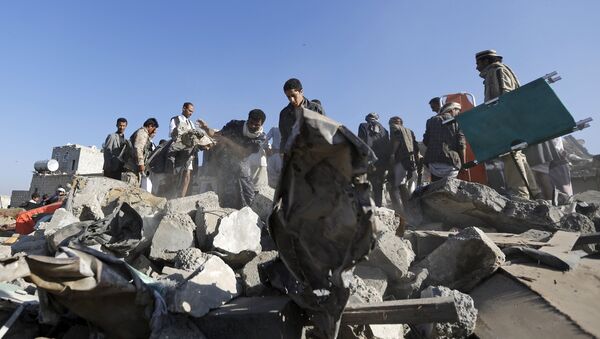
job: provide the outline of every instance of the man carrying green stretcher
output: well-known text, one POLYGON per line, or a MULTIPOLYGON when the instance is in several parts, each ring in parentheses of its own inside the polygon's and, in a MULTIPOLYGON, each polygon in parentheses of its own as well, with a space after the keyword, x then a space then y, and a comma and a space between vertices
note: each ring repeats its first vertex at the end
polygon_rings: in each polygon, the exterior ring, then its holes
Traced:
MULTIPOLYGON (((484 101, 487 102, 496 98, 503 94, 519 88, 520 84, 516 76, 508 66, 502 63, 502 56, 498 55, 495 50, 485 50, 476 54, 476 67, 484 81, 484 101)), ((500 157, 504 164, 504 177, 507 191, 511 194, 528 199, 533 199, 538 197, 541 193, 525 156, 521 151, 514 152, 514 161, 510 154, 500 157), (521 173, 526 177, 527 183, 525 183, 521 173), (529 185, 529 190, 526 186, 529 185)))

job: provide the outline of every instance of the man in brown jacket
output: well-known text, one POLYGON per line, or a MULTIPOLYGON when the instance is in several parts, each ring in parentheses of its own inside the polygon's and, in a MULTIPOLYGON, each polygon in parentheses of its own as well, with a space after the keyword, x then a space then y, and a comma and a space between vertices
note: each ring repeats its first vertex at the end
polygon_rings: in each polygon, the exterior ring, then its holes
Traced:
POLYGON ((151 138, 156 132, 159 125, 155 118, 149 118, 144 122, 143 126, 133 133, 130 139, 130 148, 124 166, 125 170, 122 174, 122 180, 133 186, 139 187, 141 176, 146 174, 146 163, 151 152, 152 148, 152 143, 151 138))
MULTIPOLYGON (((484 78, 484 101, 487 102, 520 87, 519 81, 513 71, 506 65, 502 63, 503 57, 497 54, 495 50, 485 50, 476 54, 476 68, 480 73, 480 77, 484 78)), ((525 156, 521 151, 517 151, 515 157, 518 168, 510 155, 500 157, 504 165, 504 176, 507 192, 527 199, 536 197, 541 193, 525 156), (527 187, 520 173, 524 173, 531 192, 531 198, 527 187)))

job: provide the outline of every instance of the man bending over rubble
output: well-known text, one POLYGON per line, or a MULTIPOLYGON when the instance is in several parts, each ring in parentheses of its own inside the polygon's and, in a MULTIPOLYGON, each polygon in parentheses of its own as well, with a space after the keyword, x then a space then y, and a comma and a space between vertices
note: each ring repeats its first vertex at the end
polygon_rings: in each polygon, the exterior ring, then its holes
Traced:
POLYGON ((252 179, 248 159, 249 155, 258 151, 266 138, 262 127, 266 119, 265 113, 259 109, 254 109, 249 112, 247 120, 232 120, 223 127, 220 131, 215 134, 217 141, 214 151, 215 160, 218 166, 218 193, 221 206, 239 209, 251 205, 254 199, 255 189, 252 179))
POLYGON ((155 118, 149 118, 144 122, 143 126, 133 133, 130 138, 130 146, 126 146, 130 149, 125 156, 124 172, 122 174, 122 180, 133 186, 139 187, 141 176, 146 175, 146 164, 152 148, 151 136, 155 134, 159 124, 155 118))

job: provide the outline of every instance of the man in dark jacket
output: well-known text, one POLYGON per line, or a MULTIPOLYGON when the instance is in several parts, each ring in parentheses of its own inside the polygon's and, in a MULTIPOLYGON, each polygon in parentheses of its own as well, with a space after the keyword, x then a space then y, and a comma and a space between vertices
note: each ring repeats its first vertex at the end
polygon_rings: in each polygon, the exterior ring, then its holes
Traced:
POLYGON ((217 139, 217 144, 214 149, 214 154, 215 160, 218 165, 218 191, 220 206, 239 209, 252 204, 255 194, 255 189, 252 178, 248 156, 259 151, 266 138, 264 133, 262 127, 266 119, 265 113, 259 109, 255 109, 249 112, 247 120, 233 120, 228 123, 218 132, 214 135, 217 139))
POLYGON ((108 135, 103 145, 103 158, 104 156, 103 172, 104 176, 118 180, 121 180, 121 174, 123 171, 123 163, 119 157, 125 144, 125 138, 124 134, 127 126, 127 120, 124 118, 118 118, 116 123, 117 131, 114 133, 108 135))
POLYGON ((431 182, 436 181, 446 177, 456 177, 465 159, 466 141, 463 133, 456 122, 445 124, 443 122, 456 116, 460 111, 461 105, 457 103, 451 102, 444 105, 441 109, 439 114, 431 118, 427 122, 423 142, 427 148, 424 159, 424 162, 428 167, 431 174, 431 182))
POLYGON ((372 186, 374 199, 376 205, 381 207, 382 203, 382 196, 385 173, 388 168, 390 153, 390 144, 388 131, 378 122, 379 117, 377 113, 369 113, 365 118, 366 122, 359 125, 358 133, 358 137, 366 143, 373 151, 377 157, 377 160, 369 170, 367 174, 368 179, 372 186))
POLYGON ((292 78, 285 82, 283 89, 285 94, 289 101, 289 104, 280 112, 279 121, 279 128, 281 135, 281 143, 279 149, 282 154, 285 150, 285 147, 292 131, 293 126, 304 108, 317 112, 324 115, 325 114, 320 104, 309 100, 304 97, 302 85, 298 79, 292 78))
POLYGON ((389 119, 391 150, 390 187, 390 196, 392 200, 393 207, 397 214, 404 216, 404 204, 409 198, 412 191, 415 187, 410 187, 413 182, 416 187, 418 166, 421 156, 419 150, 419 146, 414 135, 413 131, 403 126, 403 120, 399 117, 395 116, 389 119))

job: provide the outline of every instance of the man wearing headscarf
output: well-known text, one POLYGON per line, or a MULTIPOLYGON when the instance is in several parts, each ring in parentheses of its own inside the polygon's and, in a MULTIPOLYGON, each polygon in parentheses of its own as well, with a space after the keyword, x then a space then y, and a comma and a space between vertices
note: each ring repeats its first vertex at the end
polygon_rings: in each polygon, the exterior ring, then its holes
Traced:
POLYGON ((390 144, 388 131, 378 121, 379 117, 377 113, 369 113, 365 118, 366 122, 359 125, 358 133, 358 137, 366 143, 373 151, 377 157, 377 161, 373 165, 367 174, 369 182, 370 182, 373 188, 373 193, 375 204, 380 207, 382 204, 383 185, 386 171, 389 163, 390 153, 390 144))
POLYGON ((456 116, 461 111, 461 105, 453 102, 449 102, 442 107, 439 114, 429 119, 426 124, 426 130, 423 138, 423 142, 427 148, 424 159, 424 162, 428 167, 431 174, 431 182, 436 181, 446 177, 451 177, 455 178, 465 159, 466 141, 463 133, 456 122, 443 124, 444 121, 449 120, 456 116))
MULTIPOLYGON (((487 102, 520 87, 520 83, 511 68, 502 63, 503 57, 494 50, 485 50, 476 54, 476 68, 480 73, 480 77, 484 79, 484 101, 487 102)), ((511 193, 526 199, 535 197, 541 194, 526 157, 520 150, 514 153, 514 160, 509 154, 500 158, 503 162, 504 166, 504 175, 506 183, 506 189, 511 193), (528 184, 532 196, 530 196, 527 186, 528 184), (521 174, 521 173, 526 177, 526 183, 521 174)))

